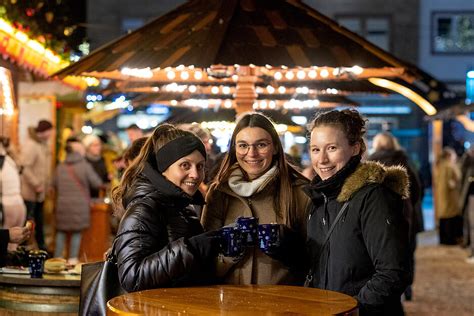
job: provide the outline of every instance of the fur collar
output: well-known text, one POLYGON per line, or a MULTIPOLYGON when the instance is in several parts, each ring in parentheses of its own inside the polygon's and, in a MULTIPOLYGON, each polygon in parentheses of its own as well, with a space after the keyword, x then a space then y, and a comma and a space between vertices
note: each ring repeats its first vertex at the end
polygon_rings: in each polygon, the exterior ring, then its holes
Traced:
POLYGON ((360 164, 354 172, 345 181, 340 193, 336 199, 340 202, 344 202, 349 200, 352 196, 355 193, 363 187, 371 183, 377 183, 382 184, 392 191, 402 196, 402 199, 407 199, 409 196, 409 179, 405 168, 401 166, 385 166, 377 162, 368 161, 360 164))

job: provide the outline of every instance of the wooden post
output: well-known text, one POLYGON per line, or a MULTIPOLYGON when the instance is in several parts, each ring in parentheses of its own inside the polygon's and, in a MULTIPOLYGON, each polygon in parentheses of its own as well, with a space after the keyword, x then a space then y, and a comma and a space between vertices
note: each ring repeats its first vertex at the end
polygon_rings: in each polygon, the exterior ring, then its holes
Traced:
POLYGON ((236 105, 236 110, 237 116, 245 112, 253 110, 253 105, 258 96, 256 92, 255 85, 257 78, 254 73, 253 68, 249 66, 240 66, 238 69, 238 79, 236 87, 236 91, 234 97, 236 105))
POLYGON ((442 151, 443 145, 443 120, 434 120, 432 123, 432 134, 431 155, 432 179, 433 206, 435 217, 435 226, 437 226, 436 221, 438 220, 437 211, 437 207, 436 188, 436 184, 434 180, 436 177, 437 168, 436 167, 437 160, 442 151))

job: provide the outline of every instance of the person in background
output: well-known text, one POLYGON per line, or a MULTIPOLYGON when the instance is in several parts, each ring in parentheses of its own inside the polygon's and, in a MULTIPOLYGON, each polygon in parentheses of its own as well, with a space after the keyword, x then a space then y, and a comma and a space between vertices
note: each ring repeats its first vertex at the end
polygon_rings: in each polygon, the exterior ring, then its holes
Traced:
POLYGON ((36 127, 28 127, 28 138, 22 146, 21 159, 22 174, 21 175, 21 191, 27 210, 27 218, 35 221, 35 239, 39 249, 47 250, 44 239, 43 214, 43 207, 46 191, 50 184, 51 158, 51 151, 48 141, 53 134, 53 126, 51 122, 47 120, 40 120, 36 127))
POLYGON ((70 234, 69 255, 68 262, 73 265, 79 263, 79 250, 82 236, 81 232, 90 226, 90 188, 98 189, 103 183, 92 167, 84 158, 85 152, 84 146, 77 138, 71 137, 66 141, 66 157, 65 161, 59 164, 56 169, 53 184, 56 194, 56 205, 55 209, 56 229, 56 241, 54 257, 63 257, 63 252, 67 234, 70 234))
POLYGON ((155 288, 184 286, 211 282, 213 274, 213 263, 218 252, 219 244, 216 231, 205 234, 192 205, 201 205, 205 202, 198 188, 204 177, 204 169, 206 158, 206 150, 200 139, 190 132, 181 130, 169 124, 160 124, 144 144, 139 154, 126 170, 119 186, 113 189, 112 194, 114 207, 125 209, 114 243, 114 254, 117 259, 119 279, 123 288, 129 292, 155 288))
POLYGON ((422 189, 421 182, 415 171, 412 167, 406 154, 402 149, 397 140, 393 135, 387 132, 382 132, 374 136, 373 143, 373 152, 368 158, 369 161, 377 161, 387 166, 403 166, 407 171, 409 177, 410 183, 409 189, 410 197, 404 200, 404 214, 409 226, 408 232, 411 254, 410 258, 411 268, 411 273, 410 284, 404 292, 405 297, 408 301, 412 299, 412 285, 415 271, 414 267, 415 263, 416 237, 417 233, 423 231, 423 225, 421 205, 422 189))
POLYGON ((144 137, 144 135, 143 131, 139 128, 137 124, 132 124, 126 128, 126 132, 130 143, 131 144, 136 140, 140 138, 144 137))
POLYGON ((464 243, 466 246, 470 245, 470 253, 466 261, 467 263, 474 264, 474 146, 471 146, 463 156, 460 163, 462 176, 461 183, 462 185, 461 190, 460 207, 462 211, 464 222, 464 243))
POLYGON ((456 151, 449 147, 444 147, 436 162, 434 187, 435 209, 435 213, 439 226, 439 238, 440 244, 451 245, 455 245, 459 243, 459 239, 462 235, 462 225, 461 210, 459 206, 460 196, 460 188, 461 173, 459 168, 456 163, 457 159, 456 151))
POLYGON ((308 223, 308 237, 307 244, 311 257, 311 268, 307 278, 307 285, 317 288, 341 292, 354 297, 359 302, 359 315, 404 315, 400 297, 408 285, 410 272, 407 222, 403 215, 403 200, 409 196, 408 187, 409 180, 406 171, 403 167, 387 167, 375 162, 360 162, 366 148, 363 138, 366 131, 366 122, 357 111, 348 109, 340 111, 335 110, 318 114, 310 125, 310 152, 311 162, 316 174, 306 191, 312 202, 308 223))
MULTIPOLYGON (((2 186, 0 189, 0 195, 1 199, 0 201, 1 211, 3 215, 3 224, 2 228, 7 229, 18 226, 24 225, 26 218, 26 207, 23 199, 21 195, 21 186, 19 170, 15 162, 9 154, 9 138, 0 137, 0 185, 2 186)), ((7 246, 9 251, 15 251, 17 247, 17 243, 11 243, 7 246)))
POLYGON ((142 137, 137 139, 127 148, 127 149, 124 153, 123 157, 124 159, 125 167, 128 168, 132 163, 136 157, 138 157, 142 148, 146 142, 148 138, 149 137, 142 137))
MULTIPOLYGON (((81 140, 84 145, 86 150, 86 159, 91 165, 101 180, 104 184, 108 184, 112 178, 112 174, 108 171, 105 160, 102 154, 102 142, 100 138, 95 135, 91 134, 86 136, 81 140)), ((90 192, 91 198, 96 198, 100 197, 100 190, 93 187, 91 187, 90 192)))
POLYGON ((0 229, 0 268, 8 264, 8 255, 7 246, 12 243, 15 244, 20 244, 25 241, 29 239, 31 234, 31 228, 26 226, 22 227, 16 226, 8 229, 0 229))
POLYGON ((309 182, 288 163, 279 137, 271 120, 262 113, 244 113, 238 120, 231 138, 229 150, 224 158, 219 171, 207 194, 201 221, 206 230, 213 230, 235 223, 238 217, 257 217, 260 224, 276 223, 281 225, 282 239, 295 240, 292 250, 298 254, 294 256, 289 253, 277 255, 264 253, 257 247, 248 248, 239 261, 225 257, 218 262, 218 268, 225 283, 230 284, 302 284, 304 278, 303 267, 299 267, 297 262, 304 251, 304 246, 306 221, 307 215, 306 211, 310 201, 303 191, 303 186, 309 182))

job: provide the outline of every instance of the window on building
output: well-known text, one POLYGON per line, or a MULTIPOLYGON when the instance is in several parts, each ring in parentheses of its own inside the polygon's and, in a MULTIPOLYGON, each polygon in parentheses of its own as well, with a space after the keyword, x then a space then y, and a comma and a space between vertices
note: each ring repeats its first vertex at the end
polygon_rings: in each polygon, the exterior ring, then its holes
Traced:
POLYGON ((343 26, 356 33, 363 37, 372 43, 387 51, 390 50, 390 18, 387 16, 340 16, 336 17, 337 21, 343 26))
POLYGON ((474 53, 474 12, 433 12, 432 17, 432 37, 431 35, 432 49, 433 53, 437 54, 450 53, 474 53))

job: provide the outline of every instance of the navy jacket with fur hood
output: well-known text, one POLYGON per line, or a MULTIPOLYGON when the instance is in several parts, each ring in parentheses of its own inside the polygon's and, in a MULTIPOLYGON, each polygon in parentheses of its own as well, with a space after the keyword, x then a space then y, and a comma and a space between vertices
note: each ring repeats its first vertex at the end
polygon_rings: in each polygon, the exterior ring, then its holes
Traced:
POLYGON ((307 188, 306 192, 311 198, 313 203, 308 224, 308 249, 312 258, 313 287, 337 291, 353 296, 359 301, 361 315, 368 314, 394 315, 403 313, 400 301, 400 297, 408 284, 409 269, 408 260, 408 241, 407 224, 404 219, 402 198, 408 198, 409 183, 407 174, 403 167, 387 167, 375 162, 360 163, 360 157, 353 157, 346 166, 331 178, 323 181, 317 176, 307 188), (350 201, 344 214, 336 225, 325 248, 321 249, 328 230, 345 201, 350 201))

